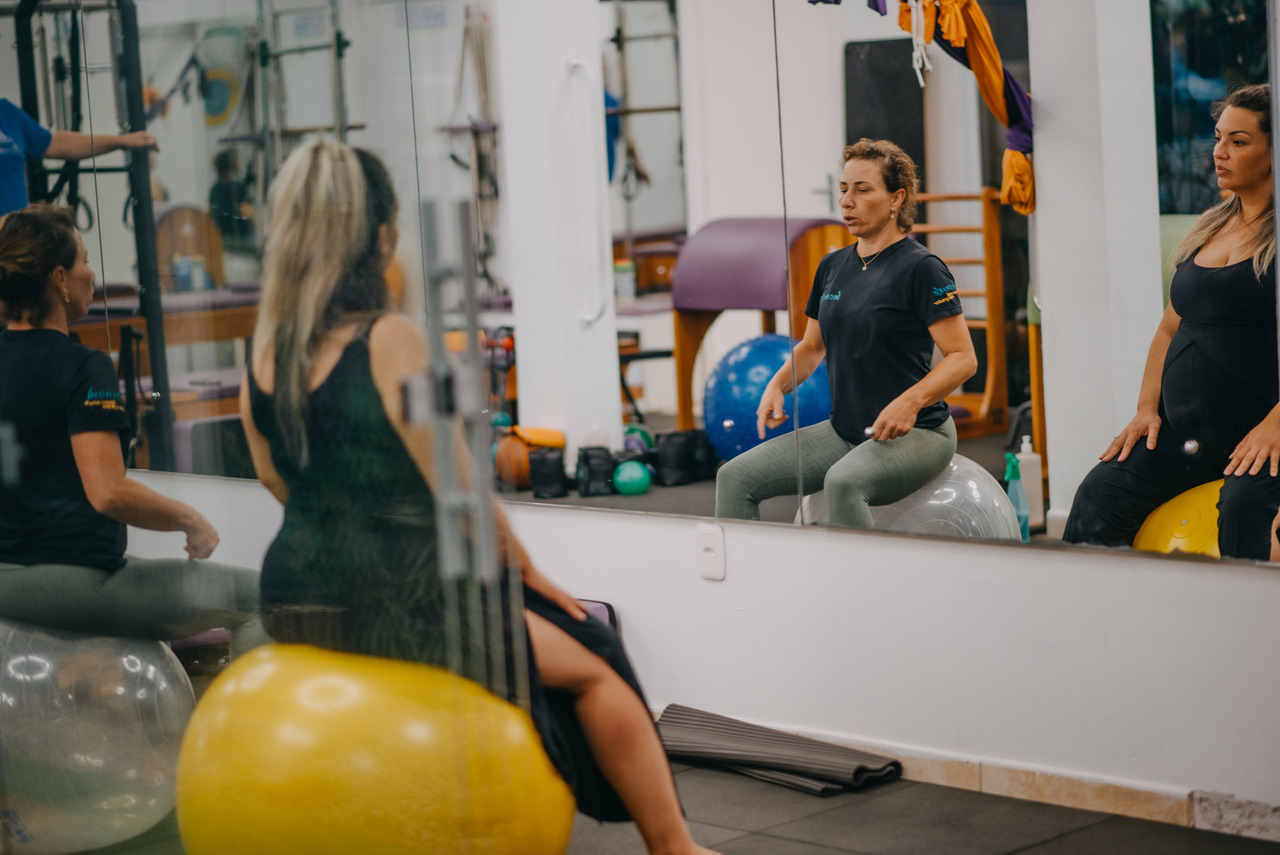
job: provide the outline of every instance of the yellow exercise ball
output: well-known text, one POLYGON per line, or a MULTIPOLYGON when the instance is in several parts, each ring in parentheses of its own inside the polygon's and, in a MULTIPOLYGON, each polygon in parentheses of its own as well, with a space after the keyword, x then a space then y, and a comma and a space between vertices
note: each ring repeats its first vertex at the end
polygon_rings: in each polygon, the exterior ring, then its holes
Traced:
POLYGON ((304 645, 266 645, 238 659, 212 684, 196 709, 182 745, 177 776, 177 816, 187 855, 223 855, 227 853, 337 855, 398 855, 402 853, 547 854, 566 851, 573 824, 574 798, 553 766, 528 715, 475 684, 443 670, 421 664, 331 651, 304 645))
POLYGON ((1138 550, 1167 553, 1184 552, 1220 557, 1218 541, 1218 504, 1219 493, 1224 481, 1220 479, 1191 489, 1164 503, 1149 515, 1133 541, 1133 547, 1138 550))

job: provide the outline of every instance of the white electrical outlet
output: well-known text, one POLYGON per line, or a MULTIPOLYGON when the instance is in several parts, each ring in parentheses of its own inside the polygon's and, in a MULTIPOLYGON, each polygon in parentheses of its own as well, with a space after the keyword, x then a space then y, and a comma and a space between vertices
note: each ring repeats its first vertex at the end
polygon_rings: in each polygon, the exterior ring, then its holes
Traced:
POLYGON ((700 576, 705 579, 719 581, 724 579, 726 571, 723 529, 718 523, 698 523, 696 539, 697 547, 697 562, 700 576))

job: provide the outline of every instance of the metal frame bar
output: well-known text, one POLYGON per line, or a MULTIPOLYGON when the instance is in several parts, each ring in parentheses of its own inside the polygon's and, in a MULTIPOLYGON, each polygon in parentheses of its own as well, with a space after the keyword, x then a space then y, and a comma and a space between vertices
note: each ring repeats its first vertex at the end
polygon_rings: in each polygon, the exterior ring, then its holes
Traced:
MULTIPOLYGON (((145 320, 152 376, 152 419, 148 433, 149 468, 171 472, 174 467, 173 442, 173 414, 170 391, 155 235, 154 213, 150 192, 150 178, 147 151, 135 150, 126 153, 133 217, 140 296, 140 309, 145 320)), ((145 130, 146 122, 142 94, 139 30, 135 0, 115 0, 114 5, 120 20, 120 54, 115 62, 122 72, 128 130, 145 130)), ((38 121, 39 113, 32 20, 41 6, 41 0, 21 0, 14 13, 22 109, 38 121)), ((48 193, 47 172, 37 159, 28 164, 28 183, 39 195, 48 193)), ((78 8, 65 4, 49 4, 46 11, 61 7, 78 8)), ((92 6, 94 11, 109 10, 109 5, 92 6)))

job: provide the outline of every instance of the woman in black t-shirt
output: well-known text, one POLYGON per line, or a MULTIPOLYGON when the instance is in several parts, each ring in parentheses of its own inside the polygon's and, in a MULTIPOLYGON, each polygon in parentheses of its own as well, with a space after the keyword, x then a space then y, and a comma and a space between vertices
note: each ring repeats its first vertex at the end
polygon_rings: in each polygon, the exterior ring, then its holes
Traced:
POLYGON ((1077 491, 1064 533, 1065 542, 1128 546, 1151 511, 1188 489, 1227 476, 1219 498, 1219 548, 1222 556, 1266 560, 1271 553, 1271 524, 1280 505, 1280 413, 1277 376, 1275 246, 1269 85, 1254 85, 1237 90, 1216 108, 1214 161, 1220 189, 1229 192, 1224 201, 1205 212, 1172 255, 1178 269, 1172 283, 1169 303, 1148 353, 1135 417, 1111 442, 1077 491))
POLYGON ((69 209, 40 204, 8 215, 0 226, 0 301, 8 326, 0 335, 0 424, 5 438, 0 476, 0 618, 73 631, 161 639, 180 638, 219 626, 232 628, 234 654, 267 640, 256 617, 258 573, 248 569, 191 560, 148 560, 124 555, 127 525, 186 534, 189 559, 207 559, 219 541, 214 527, 192 507, 161 495, 126 476, 123 445, 129 428, 115 371, 108 355, 71 342, 67 324, 84 316, 92 299, 94 276, 69 209))
MULTIPOLYGON (((893 142, 864 139, 844 149, 840 204, 845 225, 858 242, 825 257, 818 268, 806 313, 810 319, 803 339, 767 386, 757 411, 759 436, 786 420, 782 400, 826 358, 833 406, 830 420, 799 430, 801 488, 808 493, 824 488, 831 524, 866 529, 873 525, 869 507, 898 501, 928 483, 948 465, 956 449, 955 427, 943 398, 976 372, 977 361, 951 274, 941 260, 907 236, 914 221, 918 181, 913 160, 893 142), (944 358, 931 367, 935 344, 944 358)), ((717 474, 716 516, 758 520, 760 500, 797 491, 796 438, 781 435, 727 462, 717 474)))

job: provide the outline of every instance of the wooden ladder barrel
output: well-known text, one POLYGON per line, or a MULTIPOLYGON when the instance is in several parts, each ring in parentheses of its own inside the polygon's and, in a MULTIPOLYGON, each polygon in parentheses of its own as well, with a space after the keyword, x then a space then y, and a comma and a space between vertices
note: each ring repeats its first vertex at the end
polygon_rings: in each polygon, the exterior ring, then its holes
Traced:
POLYGON ((985 287, 981 289, 959 289, 957 293, 962 302, 967 297, 985 297, 987 307, 986 319, 965 318, 970 330, 979 329, 985 331, 986 368, 983 392, 965 392, 958 390, 946 396, 946 402, 956 410, 962 408, 969 415, 955 415, 958 438, 963 439, 1001 433, 1007 429, 1008 418, 1007 364, 1004 313, 1004 293, 1002 263, 999 190, 984 187, 979 193, 920 193, 917 201, 937 203, 979 201, 982 207, 982 225, 962 225, 918 223, 913 228, 914 235, 980 233, 983 239, 983 253, 977 257, 956 257, 940 256, 949 267, 982 265, 985 273, 985 287))

